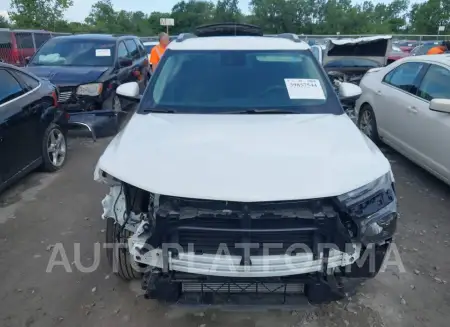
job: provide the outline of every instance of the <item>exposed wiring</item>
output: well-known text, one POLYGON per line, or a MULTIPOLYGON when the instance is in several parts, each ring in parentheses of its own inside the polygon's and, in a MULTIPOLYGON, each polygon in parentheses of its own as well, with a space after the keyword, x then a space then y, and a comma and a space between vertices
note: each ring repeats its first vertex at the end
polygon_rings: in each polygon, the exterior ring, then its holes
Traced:
MULTIPOLYGON (((118 220, 116 210, 116 205, 123 191, 123 183, 121 183, 120 187, 120 191, 118 195, 115 200, 113 207, 113 210, 115 218, 115 223, 118 223, 118 220)), ((121 231, 118 231, 116 237, 117 241, 120 242, 120 235, 121 231)))
MULTIPOLYGON (((120 241, 120 234, 121 236, 129 219, 131 215, 131 208, 134 207, 134 206, 138 191, 137 192, 137 188, 134 193, 133 200, 129 208, 128 209, 128 205, 125 212, 124 210, 123 216, 124 222, 121 228, 118 232, 119 239, 120 241), (125 216, 126 214, 126 218, 125 216)), ((126 193, 125 196, 126 197, 127 197, 126 193)))

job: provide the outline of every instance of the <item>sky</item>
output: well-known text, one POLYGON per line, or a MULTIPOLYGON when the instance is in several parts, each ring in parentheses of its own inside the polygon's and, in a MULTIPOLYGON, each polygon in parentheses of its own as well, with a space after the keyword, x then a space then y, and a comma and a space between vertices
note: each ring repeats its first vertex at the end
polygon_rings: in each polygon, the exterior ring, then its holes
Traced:
MULTIPOLYGON (((116 11, 117 10, 138 11, 139 10, 145 13, 150 13, 154 11, 165 12, 170 12, 175 3, 179 2, 181 0, 111 0, 116 11)), ((84 18, 89 14, 91 7, 98 0, 73 0, 74 5, 65 13, 65 18, 70 21, 84 21, 84 18)), ((10 0, 0 0, 0 15, 7 17, 7 12, 9 9, 10 0)), ((250 0, 239 0, 240 9, 245 13, 248 13, 250 0)), ((388 3, 392 1, 388 0, 374 0, 375 3, 380 2, 388 3)), ((355 4, 364 0, 354 0, 355 4)), ((211 0, 215 2, 217 0, 211 0)), ((410 2, 416 2, 415 0, 410 2)))

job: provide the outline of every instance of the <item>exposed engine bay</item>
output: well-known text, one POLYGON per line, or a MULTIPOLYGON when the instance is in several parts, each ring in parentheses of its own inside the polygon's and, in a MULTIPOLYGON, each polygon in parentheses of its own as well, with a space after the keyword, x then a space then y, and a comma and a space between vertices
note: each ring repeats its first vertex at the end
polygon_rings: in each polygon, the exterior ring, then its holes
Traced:
MULTIPOLYGON (((107 195, 102 202, 104 210, 102 217, 115 225, 106 232, 116 243, 125 242, 125 247, 119 250, 119 276, 125 265, 133 264, 138 273, 122 272, 122 279, 142 278, 142 285, 147 298, 154 298, 170 302, 183 300, 199 302, 217 303, 216 295, 224 295, 228 298, 237 293, 264 294, 264 298, 276 298, 284 304, 294 296, 305 296, 314 304, 343 297, 341 277, 368 277, 372 274, 366 267, 353 269, 349 272, 344 268, 354 265, 360 257, 363 245, 374 240, 380 244, 377 250, 377 273, 387 246, 385 235, 378 239, 366 239, 362 232, 364 221, 354 221, 334 199, 245 203, 183 198, 153 194, 125 183, 114 180, 107 195)), ((396 218, 391 217, 385 224, 388 234, 394 231, 396 218)), ((357 209, 361 213, 365 210, 375 210, 372 203, 370 207, 357 209)), ((393 201, 393 192, 385 194, 393 201)))
MULTIPOLYGON (((355 73, 357 72, 348 73, 340 71, 328 71, 327 74, 334 87, 336 93, 339 97, 339 85, 344 82, 353 83, 351 84, 359 85, 359 84, 366 72, 361 72, 355 73)), ((350 102, 343 102, 342 105, 344 110, 349 117, 356 123, 355 105, 355 100, 350 102)))
MULTIPOLYGON (((376 36, 372 37, 365 37, 349 39, 330 39, 324 51, 323 64, 328 75, 336 90, 341 82, 346 82, 358 85, 368 70, 374 68, 382 67, 386 65, 388 56, 392 43, 391 36, 376 36)), ((343 103, 344 110, 355 123, 356 119, 354 108, 354 103, 343 103)))

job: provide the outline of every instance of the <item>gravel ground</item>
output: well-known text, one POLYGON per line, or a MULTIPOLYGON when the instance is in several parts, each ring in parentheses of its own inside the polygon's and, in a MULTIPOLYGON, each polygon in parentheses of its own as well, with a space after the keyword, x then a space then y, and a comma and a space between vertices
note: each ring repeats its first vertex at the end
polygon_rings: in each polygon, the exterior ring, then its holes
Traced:
POLYGON ((107 188, 92 181, 95 162, 108 142, 106 138, 96 143, 83 139, 73 139, 70 143, 70 158, 63 170, 55 174, 34 173, 0 196, 0 327, 31 326, 89 326, 102 327, 155 325, 162 327, 168 326, 199 327, 232 325, 245 327, 336 326, 376 327, 381 326, 448 326, 450 298, 450 257, 447 252, 450 246, 450 188, 392 151, 385 150, 392 163, 397 183, 401 214, 396 242, 405 270, 401 272, 394 266, 390 266, 376 277, 360 286, 356 294, 342 301, 318 307, 304 306, 292 311, 263 310, 246 312, 242 311, 198 310, 176 307, 168 307, 143 298, 139 282, 125 283, 112 275, 102 248, 100 256, 95 256, 95 243, 104 241, 104 222, 100 219, 101 201, 107 188), (72 272, 68 273, 63 265, 54 267, 51 273, 45 272, 54 248, 57 243, 63 243, 72 272), (76 253, 80 254, 83 266, 100 265, 94 272, 84 273, 75 268, 76 253), (77 252, 74 243, 82 244, 77 252))

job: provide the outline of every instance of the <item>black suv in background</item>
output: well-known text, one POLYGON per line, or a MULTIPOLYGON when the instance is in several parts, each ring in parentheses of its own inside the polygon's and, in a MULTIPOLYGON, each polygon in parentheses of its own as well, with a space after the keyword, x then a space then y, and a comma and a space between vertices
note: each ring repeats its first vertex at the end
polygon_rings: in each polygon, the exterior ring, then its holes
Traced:
POLYGON ((59 88, 58 102, 68 111, 88 111, 106 109, 112 109, 118 112, 122 110, 122 105, 115 91, 118 85, 128 82, 137 81, 143 90, 147 82, 148 62, 147 54, 141 41, 136 36, 121 36, 97 34, 85 34, 56 37, 48 40, 28 62, 27 70, 42 78, 48 79, 59 88))

